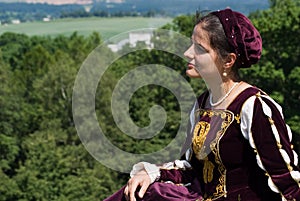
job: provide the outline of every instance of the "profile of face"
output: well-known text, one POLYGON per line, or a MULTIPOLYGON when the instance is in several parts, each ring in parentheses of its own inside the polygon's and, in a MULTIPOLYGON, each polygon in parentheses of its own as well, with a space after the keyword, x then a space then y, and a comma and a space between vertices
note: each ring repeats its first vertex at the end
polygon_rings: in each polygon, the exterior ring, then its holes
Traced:
POLYGON ((197 24, 194 29, 191 40, 192 43, 190 47, 185 51, 184 56, 188 59, 188 63, 186 71, 186 75, 192 78, 201 78, 207 81, 208 80, 215 79, 220 76, 220 66, 217 55, 216 51, 212 49, 209 39, 208 34, 201 26, 201 24, 197 24))

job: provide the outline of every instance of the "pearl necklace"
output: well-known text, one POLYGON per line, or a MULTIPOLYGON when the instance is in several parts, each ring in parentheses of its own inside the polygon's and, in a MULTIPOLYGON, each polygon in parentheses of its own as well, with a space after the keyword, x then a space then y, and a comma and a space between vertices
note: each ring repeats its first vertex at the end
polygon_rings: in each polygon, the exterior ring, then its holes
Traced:
POLYGON ((240 82, 235 82, 235 83, 230 89, 220 100, 215 103, 213 103, 212 96, 211 92, 210 94, 209 101, 211 106, 215 107, 216 106, 222 103, 229 95, 232 91, 239 83, 240 82))

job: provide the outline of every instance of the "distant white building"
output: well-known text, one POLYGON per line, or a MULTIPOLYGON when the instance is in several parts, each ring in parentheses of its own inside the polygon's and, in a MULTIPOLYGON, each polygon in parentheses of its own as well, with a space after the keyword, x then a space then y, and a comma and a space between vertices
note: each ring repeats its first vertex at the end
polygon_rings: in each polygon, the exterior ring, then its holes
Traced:
POLYGON ((18 19, 14 19, 10 22, 13 24, 20 24, 22 22, 18 19))
POLYGON ((123 3, 125 1, 123 0, 106 0, 106 3, 123 3))
POLYGON ((113 52, 117 52, 122 49, 123 46, 129 43, 129 39, 125 39, 123 40, 122 40, 116 44, 109 44, 108 46, 113 52))
POLYGON ((148 48, 153 48, 153 44, 151 43, 151 39, 153 34, 148 32, 132 32, 130 33, 129 34, 129 43, 131 47, 135 47, 138 41, 139 42, 145 42, 145 44, 146 44, 148 48))
POLYGON ((130 47, 136 47, 137 43, 140 42, 144 42, 149 49, 153 48, 154 44, 151 42, 151 38, 152 38, 153 34, 152 32, 134 31, 135 32, 130 32, 129 35, 128 39, 125 39, 120 41, 116 44, 109 44, 108 47, 114 52, 116 52, 122 49, 124 45, 129 44, 130 47))
POLYGON ((44 22, 48 22, 52 20, 51 19, 50 17, 44 17, 43 20, 44 22))

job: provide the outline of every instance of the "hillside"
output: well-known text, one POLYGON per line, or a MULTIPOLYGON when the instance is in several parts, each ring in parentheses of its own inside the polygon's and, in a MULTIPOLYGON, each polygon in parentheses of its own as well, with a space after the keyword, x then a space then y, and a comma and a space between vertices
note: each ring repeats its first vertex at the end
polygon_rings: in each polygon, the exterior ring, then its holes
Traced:
POLYGON ((78 34, 88 36, 94 31, 100 33, 103 38, 108 38, 115 35, 131 30, 145 28, 154 28, 159 27, 173 20, 170 18, 150 18, 134 17, 112 18, 98 18, 94 17, 92 18, 66 19, 61 19, 48 22, 30 22, 18 24, 9 24, 1 27, 0 31, 0 35, 6 32, 23 33, 30 36, 37 35, 47 35, 54 36, 62 34, 63 35, 71 35, 75 30, 78 34))
POLYGON ((228 1, 222 0, 163 0, 165 1, 157 0, 101 0, 45 0, 0 0, 0 20, 2 15, 6 12, 33 14, 46 16, 49 15, 59 17, 58 12, 80 11, 93 12, 109 12, 107 13, 126 12, 140 14, 147 12, 155 12, 161 15, 176 16, 182 14, 187 14, 194 13, 196 9, 203 10, 213 10, 222 9, 226 7, 230 7, 243 13, 247 14, 253 11, 267 9, 269 6, 268 0, 251 0, 247 1, 233 0, 228 1), (74 6, 70 9, 71 4, 74 6))
POLYGON ((251 0, 247 1, 233 0, 228 1, 222 0, 163 0, 165 1, 157 0, 153 0, 149 1, 143 0, 127 0, 121 4, 113 4, 107 7, 107 3, 103 2, 95 3, 93 8, 98 8, 100 7, 104 9, 105 7, 112 12, 121 10, 126 11, 130 11, 143 12, 151 10, 163 12, 169 15, 174 15, 187 14, 194 13, 196 9, 203 10, 213 10, 222 9, 227 7, 231 7, 233 9, 238 10, 243 13, 246 14, 253 11, 267 9, 269 6, 268 0, 251 0))

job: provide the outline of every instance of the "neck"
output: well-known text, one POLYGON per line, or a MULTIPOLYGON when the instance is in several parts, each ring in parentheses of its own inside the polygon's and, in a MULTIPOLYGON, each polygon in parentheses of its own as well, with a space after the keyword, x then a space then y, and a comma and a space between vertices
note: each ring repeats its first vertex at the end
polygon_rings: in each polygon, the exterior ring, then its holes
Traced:
POLYGON ((216 106, 220 104, 224 101, 225 101, 227 97, 235 87, 237 84, 237 82, 232 81, 234 80, 230 80, 226 82, 216 83, 212 83, 208 86, 210 93, 210 102, 211 106, 216 106))
POLYGON ((207 86, 209 90, 212 95, 214 101, 217 101, 224 96, 233 85, 235 82, 231 80, 230 80, 226 82, 219 81, 221 82, 217 82, 207 83, 207 86))

